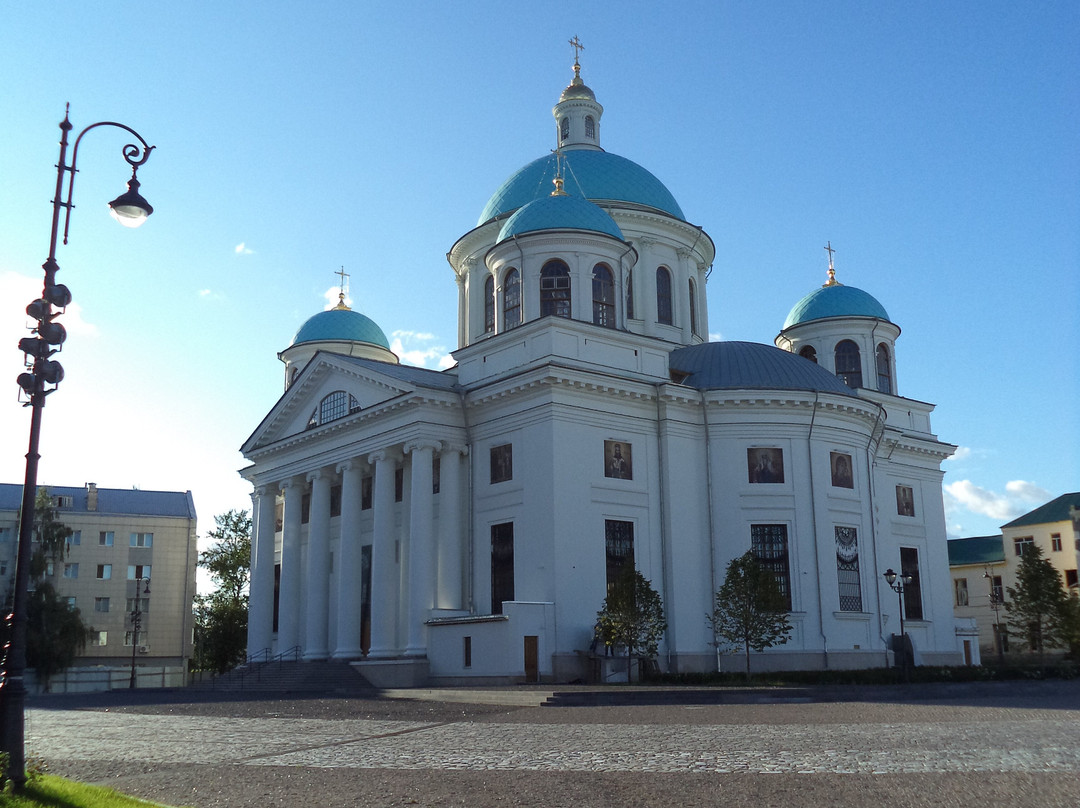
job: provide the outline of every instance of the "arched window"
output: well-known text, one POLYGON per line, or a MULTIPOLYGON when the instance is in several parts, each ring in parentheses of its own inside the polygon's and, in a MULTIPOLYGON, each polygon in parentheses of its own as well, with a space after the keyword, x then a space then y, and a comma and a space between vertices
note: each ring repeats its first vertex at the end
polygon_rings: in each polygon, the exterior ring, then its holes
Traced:
POLYGON ((892 394, 893 390, 892 387, 890 355, 889 348, 883 343, 879 343, 876 350, 877 386, 880 392, 892 394))
POLYGON ((611 271, 605 264, 598 264, 593 268, 592 279, 593 311, 593 320, 595 324, 611 328, 615 328, 615 292, 613 276, 611 271))
POLYGON ((568 117, 564 117, 560 123, 560 132, 561 140, 565 140, 569 137, 570 127, 570 120, 568 117))
POLYGON ((520 275, 517 269, 511 268, 504 277, 503 300, 503 321, 504 329, 509 330, 521 324, 521 292, 520 275))
POLYGON ((585 117, 585 133, 587 138, 595 139, 595 121, 592 115, 585 117))
POLYGON ((799 351, 799 356, 809 360, 816 364, 818 360, 817 358, 816 349, 810 345, 805 345, 799 351))
POLYGON ((843 340, 836 345, 835 352, 835 371, 837 376, 853 389, 863 387, 860 351, 856 343, 850 340, 843 340))
POLYGON ((359 411, 361 408, 355 397, 345 391, 339 390, 331 393, 324 397, 320 402, 317 412, 309 419, 308 428, 325 424, 331 421, 339 419, 359 411))
POLYGON ((495 310, 494 287, 494 278, 489 274, 484 283, 484 332, 489 333, 495 331, 495 310))
POLYGON ((671 275, 668 269, 664 267, 659 267, 656 272, 657 321, 662 324, 672 325, 673 321, 672 296, 672 288, 671 275))
POLYGON ((633 287, 633 279, 632 270, 627 272, 626 283, 626 318, 635 318, 633 287))
POLYGON ((571 298, 570 275, 568 267, 561 261, 553 260, 544 265, 540 274, 540 316, 555 316, 567 318, 571 318, 571 298))
POLYGON ((690 318, 691 334, 696 335, 698 332, 696 310, 696 289, 694 279, 689 279, 688 283, 689 291, 689 314, 690 318))

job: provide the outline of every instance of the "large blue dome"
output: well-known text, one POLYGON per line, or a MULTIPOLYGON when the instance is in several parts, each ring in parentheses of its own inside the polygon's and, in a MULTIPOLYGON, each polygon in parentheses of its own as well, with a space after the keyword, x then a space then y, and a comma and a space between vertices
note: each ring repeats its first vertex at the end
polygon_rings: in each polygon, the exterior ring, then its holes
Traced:
POLYGON ((550 193, 557 173, 563 175, 566 192, 595 202, 613 201, 631 203, 660 211, 685 221, 682 210, 668 189, 651 173, 631 160, 606 152, 581 149, 574 149, 542 157, 526 165, 507 179, 491 197, 480 215, 478 225, 514 211, 550 193))
POLYGON ((595 231, 624 241, 623 234, 616 223, 603 209, 583 198, 564 194, 546 196, 535 200, 518 209, 503 225, 497 240, 501 241, 515 235, 546 230, 569 229, 595 231))
POLYGON ((705 343, 676 349, 669 354, 669 369, 688 375, 681 383, 700 389, 775 389, 816 391, 848 395, 857 395, 842 380, 810 360, 772 346, 756 343, 731 341, 705 343))
POLYGON ((873 296, 857 288, 836 283, 819 288, 807 295, 792 308, 785 321, 783 328, 786 329, 792 326, 811 321, 837 317, 869 317, 891 322, 885 309, 873 296))
POLYGON ((298 330, 290 343, 290 347, 304 343, 313 342, 336 341, 369 343, 389 350, 389 343, 382 329, 373 321, 361 313, 345 308, 336 308, 320 312, 307 320, 298 330))

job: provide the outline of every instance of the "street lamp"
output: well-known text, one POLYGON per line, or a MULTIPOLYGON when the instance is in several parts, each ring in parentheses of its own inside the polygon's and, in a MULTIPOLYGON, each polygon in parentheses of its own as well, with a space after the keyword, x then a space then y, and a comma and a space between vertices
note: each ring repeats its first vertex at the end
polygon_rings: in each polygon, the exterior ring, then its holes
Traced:
POLYGON ((136 577, 135 582, 135 588, 134 607, 131 613, 132 627, 132 656, 129 689, 136 689, 136 655, 138 646, 142 615, 141 602, 141 595, 150 596, 150 578, 136 577), (145 590, 140 594, 140 589, 145 581, 145 590))
POLYGON ((903 668, 906 676, 908 672, 909 657, 908 656, 906 634, 904 624, 904 599, 905 587, 913 583, 913 577, 909 575, 899 575, 890 567, 883 575, 887 584, 897 593, 898 597, 900 628, 900 651, 903 657, 903 668))
POLYGON ((994 578, 988 566, 983 575, 988 581, 990 591, 989 596, 989 604, 994 614, 994 638, 999 664, 1004 665, 1004 645, 1000 620, 999 609, 1004 604, 1000 594, 1000 590, 995 584, 994 578))
POLYGON ((64 214, 63 244, 67 243, 78 152, 81 139, 92 129, 108 126, 122 129, 134 136, 140 145, 129 143, 122 148, 123 157, 133 170, 127 191, 109 204, 113 215, 127 226, 139 226, 154 210, 138 192, 137 169, 146 162, 153 148, 137 132, 126 125, 110 121, 94 123, 81 131, 75 140, 71 162, 67 164, 68 134, 73 128, 68 117, 69 105, 60 126, 61 135, 48 258, 44 264, 44 284, 42 296, 28 305, 26 311, 37 323, 31 331, 37 336, 20 339, 19 349, 23 351, 27 371, 19 375, 18 382, 25 405, 31 407, 31 421, 22 500, 12 608, 7 620, 10 626, 10 637, 4 665, 4 679, 0 686, 0 749, 8 754, 8 776, 18 790, 25 782, 24 714, 28 591, 42 411, 46 396, 53 392, 64 376, 60 363, 50 358, 59 350, 66 337, 65 327, 53 321, 71 301, 71 293, 65 285, 56 283, 55 276, 59 268, 56 257, 61 210, 64 214))

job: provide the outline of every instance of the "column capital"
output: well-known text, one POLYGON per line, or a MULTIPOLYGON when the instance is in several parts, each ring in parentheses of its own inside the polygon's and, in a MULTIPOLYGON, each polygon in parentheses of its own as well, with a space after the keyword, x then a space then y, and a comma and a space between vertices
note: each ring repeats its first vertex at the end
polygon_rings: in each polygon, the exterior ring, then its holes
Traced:
POLYGON ((444 456, 456 453, 464 457, 470 455, 470 450, 467 445, 447 442, 443 440, 439 451, 440 455, 444 456))
POLYGON ((325 478, 332 481, 334 474, 329 468, 319 468, 307 473, 305 476, 306 482, 313 482, 321 480, 325 478))
POLYGON ((283 480, 280 484, 282 489, 286 490, 295 489, 304 489, 307 487, 307 483, 304 477, 300 476, 295 476, 283 480))
POLYGON ((398 462, 401 458, 401 454, 397 449, 387 448, 374 451, 367 456, 367 461, 370 465, 374 465, 382 461, 389 461, 398 462))
POLYGON ((339 474, 353 470, 361 472, 365 471, 370 466, 363 457, 354 457, 340 463, 335 466, 335 472, 339 474))
POLYGON ((438 453, 443 445, 439 441, 422 439, 409 442, 404 445, 404 453, 411 453, 424 450, 430 450, 438 453))
POLYGON ((272 495, 276 497, 280 492, 281 488, 280 483, 265 483, 267 484, 256 485, 252 493, 252 498, 272 495))

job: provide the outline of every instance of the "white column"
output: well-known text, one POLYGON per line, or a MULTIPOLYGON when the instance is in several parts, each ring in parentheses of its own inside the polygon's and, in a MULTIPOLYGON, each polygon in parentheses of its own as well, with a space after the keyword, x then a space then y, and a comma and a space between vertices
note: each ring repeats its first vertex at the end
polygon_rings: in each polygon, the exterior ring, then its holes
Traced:
POLYGON ((329 584, 329 537, 331 476, 327 470, 318 470, 308 475, 307 480, 312 484, 309 517, 306 586, 306 629, 303 644, 303 660, 317 660, 326 659, 328 652, 329 584))
POLYGON ((412 656, 426 656, 427 628, 426 622, 434 605, 435 591, 435 576, 433 522, 433 453, 440 448, 440 443, 431 441, 418 441, 405 446, 405 451, 411 453, 410 496, 409 556, 408 641, 406 654, 412 656))
POLYGON ((302 498, 307 488, 299 478, 293 478, 283 484, 285 498, 284 507, 278 613, 278 652, 283 653, 300 644, 300 630, 299 619, 302 575, 301 562, 301 536, 302 498))
POLYGON ((692 332, 690 306, 689 281, 694 275, 690 258, 690 250, 681 247, 677 252, 679 263, 677 272, 672 271, 672 281, 673 311, 675 318, 675 322, 681 326, 683 345, 690 345, 692 332))
POLYGON ((657 294, 656 271, 659 265, 654 256, 652 248, 656 243, 655 239, 647 238, 640 238, 637 242, 640 252, 640 257, 635 267, 636 301, 638 305, 636 314, 644 321, 644 330, 647 335, 655 335, 657 331, 657 294))
POLYGON ((437 555, 438 561, 438 581, 436 606, 441 609, 459 610, 463 608, 462 589, 463 550, 462 543, 462 507, 461 478, 462 456, 467 453, 467 448, 453 446, 443 448, 440 462, 439 529, 437 555))
POLYGON ((395 657, 399 650, 397 635, 399 600, 399 565, 395 556, 394 515, 394 498, 396 457, 388 451, 380 451, 370 454, 367 461, 375 467, 373 499, 373 527, 371 613, 371 642, 368 657, 395 657))
POLYGON ((273 633, 273 609, 275 553, 275 518, 277 486, 259 486, 253 494, 253 510, 254 514, 253 539, 251 546, 251 562, 247 652, 249 656, 271 649, 273 633))
POLYGON ((361 560, 361 482, 363 474, 363 463, 358 459, 352 459, 338 466, 337 470, 342 474, 342 499, 338 559, 335 567, 338 580, 338 621, 337 644, 333 654, 334 659, 356 659, 362 657, 361 592, 362 581, 361 560))

